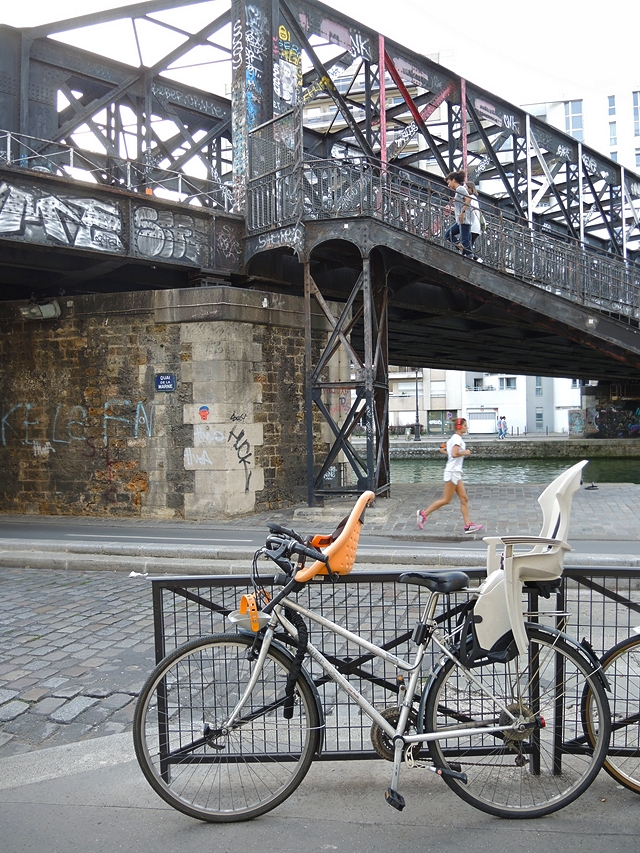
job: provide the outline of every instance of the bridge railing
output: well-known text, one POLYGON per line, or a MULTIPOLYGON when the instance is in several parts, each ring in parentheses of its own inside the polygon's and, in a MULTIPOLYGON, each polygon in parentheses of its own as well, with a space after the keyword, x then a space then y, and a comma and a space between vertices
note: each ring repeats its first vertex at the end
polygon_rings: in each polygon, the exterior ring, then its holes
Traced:
MULTIPOLYGON (((451 193, 434 183, 420 183, 399 169, 363 160, 344 161, 306 159, 301 165, 290 164, 250 181, 247 199, 247 226, 250 233, 264 232, 302 221, 364 216, 375 218, 393 227, 456 251, 446 237, 446 230, 454 223, 451 193)), ((640 266, 587 247, 572 238, 555 235, 498 211, 482 209, 487 229, 477 241, 476 250, 485 264, 579 304, 610 313, 621 319, 635 323, 640 319, 640 266)))
POLYGON ((229 211, 233 204, 233 192, 230 186, 219 180, 201 179, 178 171, 163 169, 151 163, 147 164, 108 155, 89 152, 67 144, 52 142, 23 134, 0 130, 0 165, 30 170, 50 175, 115 187, 133 192, 155 195, 170 200, 229 211))

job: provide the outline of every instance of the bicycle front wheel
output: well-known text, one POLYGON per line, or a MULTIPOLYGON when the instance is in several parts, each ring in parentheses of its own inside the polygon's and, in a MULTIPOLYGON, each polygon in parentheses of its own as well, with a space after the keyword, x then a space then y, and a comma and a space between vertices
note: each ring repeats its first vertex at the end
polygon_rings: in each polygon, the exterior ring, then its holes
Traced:
POLYGON ((640 793, 640 743, 639 739, 640 717, 640 636, 633 636, 624 640, 605 653, 601 661, 605 676, 609 683, 611 692, 609 699, 612 721, 612 732, 610 746, 604 764, 605 770, 618 782, 636 793, 640 793))
POLYGON ((246 657, 254 638, 239 635, 216 635, 186 644, 167 656, 152 673, 143 688, 137 704, 134 721, 134 747, 143 773, 156 792, 172 806, 190 816, 212 822, 230 822, 250 819, 271 810, 285 800, 298 786, 306 774, 318 747, 320 735, 320 720, 313 691, 303 675, 295 683, 293 715, 289 720, 284 715, 285 690, 291 665, 290 657, 273 645, 270 649, 256 683, 234 724, 225 725, 243 694, 257 663, 246 657))
POLYGON ((505 818, 533 818, 551 813, 573 802, 589 785, 603 765, 610 734, 610 720, 607 698, 600 679, 592 674, 593 666, 558 632, 528 624, 529 652, 505 664, 491 663, 472 669, 473 675, 482 686, 468 681, 453 661, 447 661, 436 675, 428 693, 424 723, 425 731, 441 734, 443 739, 428 743, 434 766, 465 772, 468 783, 444 775, 445 781, 457 795, 480 810, 505 818), (521 725, 519 730, 464 735, 465 728, 479 728, 509 723, 513 714, 521 725), (586 736, 583 725, 582 698, 586 689, 591 691, 589 710, 590 737, 586 736))

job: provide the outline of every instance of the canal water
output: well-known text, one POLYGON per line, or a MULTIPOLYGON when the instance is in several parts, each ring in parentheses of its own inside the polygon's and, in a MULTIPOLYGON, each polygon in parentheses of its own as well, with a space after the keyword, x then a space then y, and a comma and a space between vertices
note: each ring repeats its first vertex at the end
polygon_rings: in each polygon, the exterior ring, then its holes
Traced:
MULTIPOLYGON (((464 462, 464 483, 471 484, 515 483, 525 484, 547 484, 578 460, 564 459, 476 459, 470 458, 464 462)), ((629 483, 640 484, 640 458, 598 458, 590 461, 584 470, 583 478, 585 483, 629 483)), ((391 459, 391 482, 398 484, 425 484, 442 483, 444 464, 446 460, 434 459, 391 459)))

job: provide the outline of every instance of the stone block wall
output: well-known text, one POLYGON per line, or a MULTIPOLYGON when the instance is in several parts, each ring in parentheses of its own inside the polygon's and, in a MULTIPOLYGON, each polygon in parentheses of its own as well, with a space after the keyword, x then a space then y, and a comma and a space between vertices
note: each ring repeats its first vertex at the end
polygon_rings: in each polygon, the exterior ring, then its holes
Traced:
MULTIPOLYGON (((63 315, 56 321, 23 321, 15 303, 0 303, 0 512, 105 515, 196 519, 236 515, 287 504, 306 496, 306 440, 304 410, 304 328, 302 299, 222 287, 174 291, 100 295, 59 299, 63 315), (175 391, 156 391, 156 375, 175 376, 175 391)), ((318 321, 318 336, 326 335, 318 321)))

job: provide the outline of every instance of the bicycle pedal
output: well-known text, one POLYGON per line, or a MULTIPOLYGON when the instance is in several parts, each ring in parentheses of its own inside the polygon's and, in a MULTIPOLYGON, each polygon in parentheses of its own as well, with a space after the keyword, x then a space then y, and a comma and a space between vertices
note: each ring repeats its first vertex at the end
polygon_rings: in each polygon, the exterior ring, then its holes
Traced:
POLYGON ((388 804, 398 811, 402 811, 405 806, 405 801, 403 796, 398 792, 390 788, 389 787, 385 793, 385 798, 388 804))

